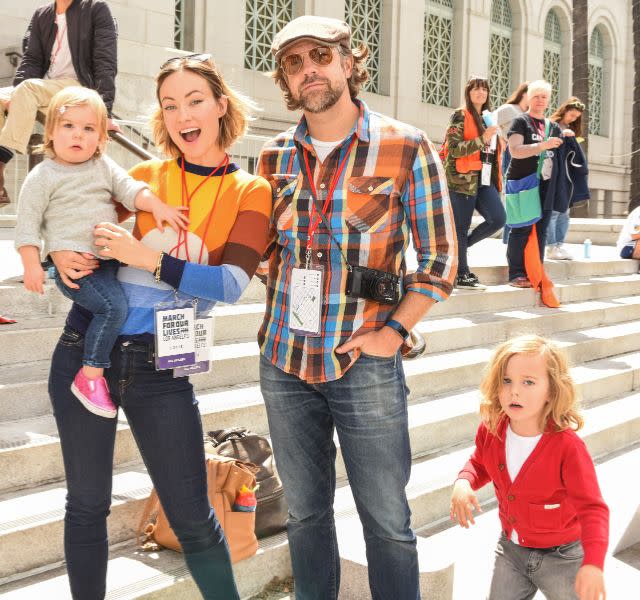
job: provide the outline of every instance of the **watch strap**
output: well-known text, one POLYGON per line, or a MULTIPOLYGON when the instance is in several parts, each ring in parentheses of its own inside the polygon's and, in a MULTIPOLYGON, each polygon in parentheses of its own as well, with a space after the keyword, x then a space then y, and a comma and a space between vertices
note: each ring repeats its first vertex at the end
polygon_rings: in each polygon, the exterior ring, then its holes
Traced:
POLYGON ((410 335, 406 329, 401 323, 393 319, 389 319, 385 324, 385 326, 389 327, 395 331, 406 341, 409 339, 410 335))

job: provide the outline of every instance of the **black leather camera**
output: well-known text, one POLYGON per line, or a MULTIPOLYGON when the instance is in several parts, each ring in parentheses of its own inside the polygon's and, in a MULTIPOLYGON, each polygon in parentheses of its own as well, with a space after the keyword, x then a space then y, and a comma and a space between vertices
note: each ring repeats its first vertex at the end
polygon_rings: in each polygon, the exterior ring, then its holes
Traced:
POLYGON ((399 300, 399 276, 382 271, 359 266, 351 266, 347 279, 346 292, 350 297, 369 299, 380 303, 389 304, 396 304, 399 300))

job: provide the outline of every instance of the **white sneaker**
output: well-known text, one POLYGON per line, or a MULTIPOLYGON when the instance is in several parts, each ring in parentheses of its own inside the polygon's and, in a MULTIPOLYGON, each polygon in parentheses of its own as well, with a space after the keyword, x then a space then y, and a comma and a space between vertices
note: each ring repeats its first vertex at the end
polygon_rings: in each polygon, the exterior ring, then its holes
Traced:
POLYGON ((563 260, 563 257, 560 252, 559 246, 558 244, 554 244, 546 247, 546 258, 553 260, 563 260))
POLYGON ((560 243, 555 245, 556 251, 555 253, 558 260, 573 260, 573 256, 569 252, 562 243, 560 243))

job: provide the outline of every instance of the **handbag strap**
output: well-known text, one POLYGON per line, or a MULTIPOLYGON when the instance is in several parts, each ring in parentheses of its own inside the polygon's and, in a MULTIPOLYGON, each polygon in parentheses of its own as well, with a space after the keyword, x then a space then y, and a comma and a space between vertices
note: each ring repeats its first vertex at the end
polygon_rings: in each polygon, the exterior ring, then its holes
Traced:
POLYGON ((207 441, 211 442, 215 447, 230 439, 240 439, 248 435, 248 430, 243 427, 235 427, 233 428, 228 428, 220 430, 216 430, 207 432, 207 441))
POLYGON ((159 506, 159 500, 155 488, 153 488, 145 504, 138 524, 137 533, 139 544, 144 549, 146 545, 151 540, 155 526, 153 519, 154 513, 157 513, 159 506))

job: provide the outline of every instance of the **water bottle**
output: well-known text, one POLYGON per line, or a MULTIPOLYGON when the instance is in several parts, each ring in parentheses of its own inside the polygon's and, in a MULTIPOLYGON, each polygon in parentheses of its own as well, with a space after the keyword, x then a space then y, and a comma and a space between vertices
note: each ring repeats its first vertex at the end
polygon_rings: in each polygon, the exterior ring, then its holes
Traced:
POLYGON ((584 240, 583 247, 583 257, 586 259, 590 259, 592 241, 588 238, 584 240))
POLYGON ((50 266, 47 270, 47 278, 50 279, 54 279, 56 274, 56 270, 55 266, 50 266))

